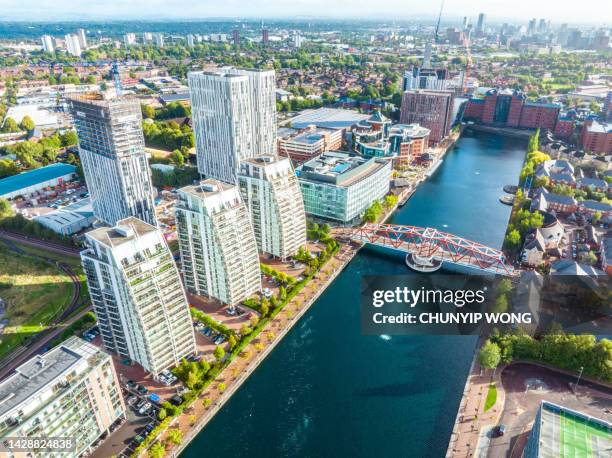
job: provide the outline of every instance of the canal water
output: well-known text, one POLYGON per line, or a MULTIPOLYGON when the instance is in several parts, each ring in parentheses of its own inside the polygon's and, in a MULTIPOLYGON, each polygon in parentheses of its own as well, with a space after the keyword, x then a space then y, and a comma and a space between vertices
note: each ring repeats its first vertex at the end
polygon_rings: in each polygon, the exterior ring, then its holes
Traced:
MULTIPOLYGON (((370 274, 408 274, 401 255, 365 247, 185 451, 181 457, 275 457, 290 456, 325 457, 444 457, 476 342, 474 336, 404 336, 382 337, 361 335, 359 308, 360 276, 370 274)), ((434 227, 495 247, 501 247, 510 209, 498 201, 504 184, 516 184, 526 145, 524 141, 485 133, 466 133, 446 156, 444 162, 393 218, 394 223, 434 227)))

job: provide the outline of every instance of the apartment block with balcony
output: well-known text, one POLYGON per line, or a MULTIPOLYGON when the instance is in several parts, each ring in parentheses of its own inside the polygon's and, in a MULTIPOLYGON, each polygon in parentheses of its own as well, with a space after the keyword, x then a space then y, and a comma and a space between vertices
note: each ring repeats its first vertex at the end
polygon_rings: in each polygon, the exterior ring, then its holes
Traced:
POLYGON ((86 274, 89 291, 105 347, 110 351, 124 358, 128 358, 140 364, 147 371, 156 374, 179 363, 181 359, 195 353, 195 339, 186 295, 170 250, 162 234, 157 228, 133 217, 119 221, 113 228, 106 227, 93 230, 86 234, 88 249, 81 253, 82 263, 86 274))
POLYGON ((154 190, 144 147, 144 138, 141 125, 142 121, 140 106, 138 99, 127 97, 105 99, 99 94, 73 96, 69 101, 79 141, 79 152, 87 185, 91 195, 95 217, 113 227, 119 220, 132 216, 136 217, 150 224, 156 225, 154 206, 154 190))
POLYGON ((306 222, 303 202, 298 181, 289 159, 272 156, 260 156, 260 157, 243 161, 239 173, 239 186, 241 195, 250 213, 258 248, 261 253, 269 254, 282 259, 286 259, 296 253, 298 249, 306 243, 306 222))
POLYGON ((247 207, 241 197, 238 187, 212 179, 207 179, 197 185, 187 186, 178 190, 178 200, 175 208, 184 282, 188 291, 199 296, 213 298, 223 303, 233 305, 239 303, 261 290, 261 279, 256 240, 251 219, 247 207))
MULTIPOLYGON (((70 438, 74 440, 74 446, 57 455, 72 457, 87 455, 96 441, 121 419, 126 417, 126 408, 122 400, 121 389, 110 356, 96 347, 77 337, 72 337, 43 354, 34 356, 16 368, 14 373, 0 383, 0 436, 4 438, 70 438)), ((25 451, 5 452, 8 457, 48 457, 54 455, 47 452, 25 451)))

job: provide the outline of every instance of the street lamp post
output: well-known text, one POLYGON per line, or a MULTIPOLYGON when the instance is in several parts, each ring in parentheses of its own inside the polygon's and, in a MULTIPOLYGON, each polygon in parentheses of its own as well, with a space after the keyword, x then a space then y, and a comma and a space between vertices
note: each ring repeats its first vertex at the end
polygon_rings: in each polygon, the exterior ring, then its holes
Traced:
POLYGON ((576 383, 574 387, 575 392, 577 392, 578 385, 580 381, 583 371, 584 367, 582 366, 581 365, 579 375, 576 383))

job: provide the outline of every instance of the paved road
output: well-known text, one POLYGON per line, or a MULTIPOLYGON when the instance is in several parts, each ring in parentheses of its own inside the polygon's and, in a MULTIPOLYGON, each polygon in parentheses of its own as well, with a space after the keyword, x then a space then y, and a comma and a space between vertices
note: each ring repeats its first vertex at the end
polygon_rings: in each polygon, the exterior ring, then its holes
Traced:
POLYGON ((607 388, 582 380, 575 395, 569 387, 570 382, 575 383, 577 378, 547 368, 525 363, 516 363, 508 366, 501 374, 501 379, 506 395, 506 400, 502 417, 500 423, 506 425, 506 433, 503 437, 493 438, 490 443, 488 458, 516 458, 520 457, 529 436, 534 418, 542 400, 548 401, 580 411, 586 412, 596 417, 612 422, 612 389, 607 388))

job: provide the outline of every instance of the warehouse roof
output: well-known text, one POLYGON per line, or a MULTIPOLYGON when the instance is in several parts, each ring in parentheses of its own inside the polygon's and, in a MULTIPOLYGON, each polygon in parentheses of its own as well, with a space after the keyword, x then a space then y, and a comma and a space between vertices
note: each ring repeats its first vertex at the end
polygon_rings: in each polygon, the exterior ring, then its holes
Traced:
POLYGON ((70 174, 76 173, 76 167, 72 165, 60 163, 57 163, 5 178, 0 180, 0 196, 14 192, 25 188, 70 174))

